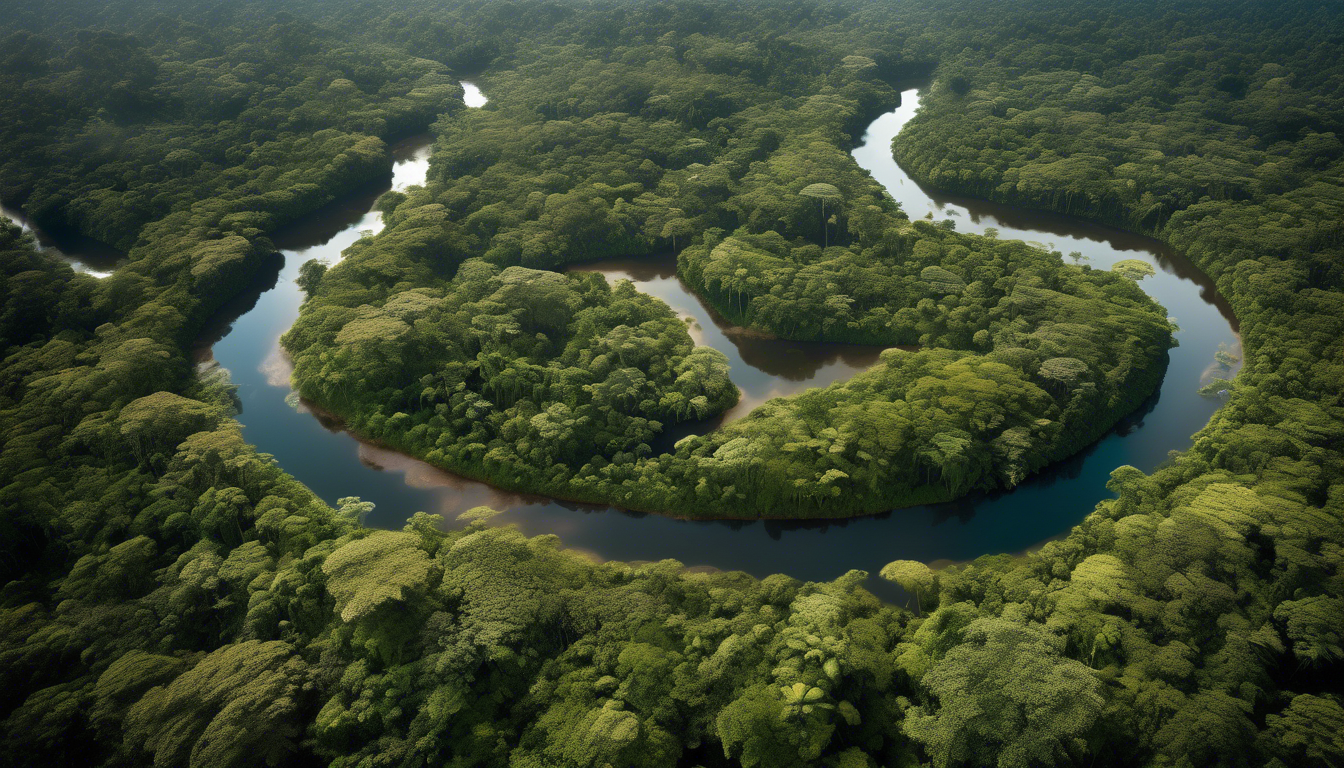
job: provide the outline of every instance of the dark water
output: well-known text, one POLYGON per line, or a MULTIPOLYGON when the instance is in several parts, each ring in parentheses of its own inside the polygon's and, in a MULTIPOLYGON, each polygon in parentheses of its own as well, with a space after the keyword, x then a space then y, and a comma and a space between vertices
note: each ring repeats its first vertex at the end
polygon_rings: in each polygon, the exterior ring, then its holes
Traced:
POLYGON ((92 238, 70 231, 52 231, 37 227, 19 210, 0 205, 0 216, 17 224, 25 231, 33 233, 39 250, 71 265, 75 270, 100 278, 109 276, 124 259, 125 255, 113 247, 92 238))
MULTIPOLYGON (((890 141, 918 105, 916 91, 907 91, 901 107, 875 121, 853 156, 887 187, 913 219, 932 209, 936 218, 953 218, 962 232, 997 226, 1001 237, 1037 241, 1064 252, 1082 251, 1098 269, 1124 258, 1144 259, 1158 272, 1140 283, 1177 318, 1182 329, 1164 385, 1143 408, 1088 450, 1037 475, 1012 492, 969 497, 955 502, 842 521, 685 521, 606 508, 592 508, 508 493, 450 475, 411 458, 363 444, 293 401, 277 339, 296 319, 301 295, 292 281, 301 262, 317 257, 334 262, 345 247, 382 223, 368 208, 383 189, 420 183, 427 167, 427 138, 396 146, 397 164, 391 182, 298 222, 274 236, 284 250, 284 265, 260 279, 253 294, 240 298, 203 340, 202 359, 212 357, 230 370, 239 390, 246 438, 329 502, 355 495, 378 504, 368 523, 396 529, 415 511, 441 513, 451 522, 458 513, 483 503, 505 511, 494 522, 516 525, 527 534, 554 533, 568 546, 603 558, 638 561, 674 558, 688 565, 738 569, 760 576, 780 572, 808 580, 831 579, 854 567, 874 573, 890 560, 963 561, 987 553, 1018 552, 1067 532, 1109 493, 1103 487, 1112 469, 1127 463, 1149 472, 1173 450, 1184 450, 1218 405, 1195 394, 1221 342, 1236 350, 1232 320, 1207 281, 1187 263, 1152 240, 1059 217, 927 193, 909 180, 890 158, 890 141)), ((724 351, 747 404, 845 378, 875 361, 876 349, 787 343, 734 332, 679 284, 670 259, 588 265, 614 279, 630 279, 694 321, 689 327, 698 340, 724 351)), ((874 580, 874 591, 891 595, 891 588, 874 580)))

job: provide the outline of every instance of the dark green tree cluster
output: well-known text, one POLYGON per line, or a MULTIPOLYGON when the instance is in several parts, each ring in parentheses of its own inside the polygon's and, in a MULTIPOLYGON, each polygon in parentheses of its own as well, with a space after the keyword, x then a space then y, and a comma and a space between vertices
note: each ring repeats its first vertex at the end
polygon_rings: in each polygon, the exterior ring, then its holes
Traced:
POLYGON ((380 144, 367 138, 410 134, 444 112, 461 91, 442 64, 371 46, 351 47, 313 25, 282 15, 261 29, 199 24, 159 16, 131 34, 105 30, 78 32, 64 50, 49 37, 25 31, 7 32, 0 46, 6 53, 0 64, 0 144, 5 150, 0 169, 0 199, 23 208, 40 225, 73 229, 125 250, 134 246, 145 225, 182 212, 200 216, 202 206, 215 209, 223 230, 253 237, 358 187, 385 165, 380 144), (314 176, 313 165, 341 154, 336 143, 351 154, 314 176))
MULTIPOLYGON (((214 304, 247 283, 271 251, 253 230, 279 223, 260 196, 280 186, 203 197, 134 231, 129 263, 101 282, 38 253, 16 227, 0 226, 0 763, 17 765, 1320 766, 1344 763, 1344 285, 1340 285, 1337 194, 1340 165, 1327 140, 1338 124, 1339 10, 1322 4, 1031 1, 971 12, 961 4, 479 2, 445 8, 436 28, 432 4, 292 3, 352 50, 399 50, 444 61, 502 63, 528 51, 518 39, 580 43, 615 56, 629 41, 702 36, 681 54, 708 69, 785 93, 819 63, 864 55, 890 75, 891 61, 942 61, 929 109, 912 127, 944 131, 946 157, 970 177, 993 132, 961 133, 966 100, 1011 99, 1011 108, 1043 115, 1032 139, 1054 143, 1071 122, 1096 120, 1055 92, 1032 85, 1062 73, 1088 73, 1106 88, 1137 87, 1152 115, 1122 114, 1126 130, 1166 135, 1200 174, 1227 157, 1206 141, 1229 132, 1292 174, 1232 196, 1182 199, 1177 182, 1142 189, 1179 203, 1160 215, 1160 231, 1216 278, 1241 320, 1246 363, 1227 402, 1187 452, 1147 477, 1129 466, 1113 472, 1110 498, 1065 538, 1021 559, 1004 555, 931 571, 926 565, 898 560, 881 571, 918 601, 914 613, 879 604, 858 585, 861 573, 819 584, 688 572, 674 564, 595 564, 560 548, 561 541, 488 528, 475 509, 458 531, 418 514, 402 531, 370 531, 356 524, 368 504, 344 498, 334 510, 248 445, 229 416, 236 402, 219 374, 192 374, 186 346, 214 304), (1275 63, 1287 69, 1292 100, 1220 107, 1202 77, 1235 102, 1253 98, 1256 73, 1275 63), (1181 62, 1213 45, 1228 51, 1202 69, 1181 62)), ((448 301, 464 278, 479 274, 478 290, 559 279, 468 260, 466 249, 444 263, 444 216, 374 239, 349 264, 307 282, 319 297, 326 291, 361 292, 348 311, 388 315, 448 301), (348 281, 362 263, 408 271, 348 281)), ((50 46, 23 36, 0 48, 6 79, 91 40, 81 26, 123 34, 159 8, 153 3, 15 5, 10 17, 50 46)), ((299 177, 333 195, 340 181, 386 172, 381 144, 341 129, 294 157, 299 177)), ((90 178, 105 164, 91 145, 31 166, 7 137, 0 181, 33 190, 49 173, 69 175, 46 193, 70 201, 84 199, 80 157, 90 178)), ((973 285, 956 258, 1023 265, 1042 257, 931 231, 915 238, 944 249, 914 283, 973 285)), ((845 178, 804 179, 792 192, 803 214, 797 232, 731 222, 732 239, 771 254, 766 231, 849 247, 837 228, 822 234, 818 199, 795 192, 829 183, 850 196, 845 178)), ((888 352, 888 366, 935 365, 1001 387, 1014 383, 990 350, 888 352)), ((240 3, 230 14, 183 0, 167 10, 211 31, 233 25, 258 40, 278 22, 267 9, 240 3)), ((1056 276, 1072 284, 1027 287, 1083 301, 1100 296, 1122 317, 1127 289, 1119 277, 1056 276)), ((1039 360, 1039 395, 1053 400, 1064 383, 1097 383, 1085 357, 1039 360)), ((105 109, 139 109, 146 76, 116 73, 99 90, 105 109)), ((562 295, 660 312, 625 291, 563 277, 562 295)), ((1096 150, 1132 159, 1113 165, 1123 181, 1173 165, 1135 145, 1096 150)), ((512 315, 506 296, 480 314, 511 344, 510 322, 520 327, 555 305, 512 315)), ((1103 211, 1082 210, 1081 185, 1059 198, 987 193, 1116 221, 1103 211)), ((5 136, 45 134, 33 129, 5 80, 5 136)), ((1057 161, 1028 148, 1001 171, 1030 177, 1057 161)), ((103 65, 136 67, 135 48, 104 39, 103 65)), ((1066 343, 1071 332, 1052 326, 1026 352, 1066 343)), ((725 463, 752 451, 750 440, 715 449, 725 463)), ((911 167, 935 167, 926 141, 911 167)), ((70 216, 66 221, 95 234, 100 223, 70 216)))
POLYGON ((736 403, 738 394, 722 352, 694 346, 683 322, 665 304, 621 282, 614 290, 598 274, 566 275, 514 266, 502 270, 485 261, 467 260, 450 283, 398 292, 375 304, 348 305, 372 297, 358 278, 376 267, 364 251, 377 251, 390 261, 385 244, 358 243, 345 262, 325 274, 307 310, 282 341, 293 357, 300 394, 341 414, 355 413, 354 430, 477 476, 515 483, 523 472, 564 481, 579 465, 628 461, 647 454, 664 425, 710 418, 736 403))
POLYGON ((607 60, 577 45, 541 47, 515 68, 490 74, 490 106, 450 116, 436 124, 437 141, 427 188, 397 202, 400 207, 441 204, 456 226, 444 245, 501 263, 543 268, 609 256, 639 254, 686 246, 692 237, 711 227, 733 228, 746 223, 793 237, 823 238, 815 205, 798 195, 809 177, 840 177, 852 195, 834 212, 833 237, 847 240, 851 210, 865 212, 869 232, 882 229, 871 211, 892 213, 894 208, 876 184, 856 169, 841 145, 850 139, 841 129, 858 127, 859 118, 894 97, 889 87, 859 69, 838 63, 832 78, 801 75, 784 97, 747 77, 725 74, 696 57, 696 47, 713 47, 714 43, 698 34, 673 47, 675 40, 630 47, 619 60, 607 60), (779 125, 784 113, 791 115, 789 128, 779 125))

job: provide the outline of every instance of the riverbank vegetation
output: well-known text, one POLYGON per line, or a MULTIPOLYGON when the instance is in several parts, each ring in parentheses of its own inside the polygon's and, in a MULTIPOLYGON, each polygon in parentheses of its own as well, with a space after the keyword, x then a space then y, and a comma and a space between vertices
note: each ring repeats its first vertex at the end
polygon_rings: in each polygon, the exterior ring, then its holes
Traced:
POLYGON ((1016 484, 1034 471, 1093 442, 1155 389, 1165 368, 1171 332, 1163 311, 1127 279, 1065 264, 1058 254, 909 221, 845 150, 862 117, 896 96, 870 57, 848 56, 826 73, 805 57, 782 61, 790 91, 774 92, 743 68, 714 63, 717 43, 696 37, 626 47, 616 62, 574 45, 541 47, 518 68, 491 75, 491 107, 442 117, 426 186, 382 199, 388 229, 354 248, 320 280, 284 344, 296 360, 294 381, 301 394, 343 417, 357 434, 396 446, 452 471, 517 490, 693 517, 832 517, 873 512, 1016 484), (648 254, 677 245, 679 275, 737 323, 791 339, 924 347, 914 353, 888 354, 869 375, 820 391, 777 400, 730 427, 653 452, 661 429, 683 419, 701 420, 732 403, 695 384, 667 398, 657 382, 664 350, 685 343, 685 332, 667 315, 660 329, 600 323, 592 334, 647 334, 647 354, 634 361, 604 351, 555 359, 549 346, 567 343, 566 330, 538 325, 525 303, 561 299, 521 297, 470 321, 478 330, 428 331, 464 306, 453 292, 424 291, 456 271, 458 284, 480 282, 484 261, 511 274, 606 256, 648 254), (405 296, 413 285, 422 330, 356 332, 405 296), (499 322, 518 340, 486 349, 471 339, 493 334, 499 322), (352 353, 355 336, 368 337, 382 362, 352 353), (441 378, 460 390, 425 397, 441 378))
MULTIPOLYGON (((1343 170, 1328 134, 1338 134, 1339 9, 1286 1, 1266 20, 1262 3, 1157 4, 1045 0, 966 11, 958 4, 570 4, 286 3, 287 11, 348 48, 509 71, 532 54, 516 41, 580 43, 617 59, 627 43, 702 36, 695 57, 784 93, 810 63, 867 55, 885 78, 899 61, 941 64, 907 164, 945 184, 990 173, 1055 179, 1073 194, 1034 197, 1030 186, 984 192, 1112 220, 1064 170, 1094 165, 1103 188, 1136 191, 1113 209, 1186 250, 1215 280, 1240 317, 1245 362, 1224 405, 1187 451, 1150 475, 1121 466, 1092 514, 1066 537, 1020 559, 1001 555, 931 572, 901 561, 883 571, 919 600, 914 612, 876 602, 854 572, 827 584, 683 570, 677 563, 590 563, 553 539, 487 527, 483 509, 448 532, 435 517, 416 515, 401 532, 361 528, 361 502, 327 505, 243 440, 226 380, 193 374, 186 348, 205 316, 267 261, 275 179, 243 164, 238 185, 150 221, 72 213, 126 189, 81 185, 112 160, 79 146, 34 163, 24 152, 79 126, 32 130, 20 91, 32 80, 59 95, 55 77, 86 27, 152 40, 158 12, 246 42, 293 21, 251 5, 199 7, 189 1, 169 5, 54 3, 16 7, 5 22, 42 39, 1 47, 5 189, 45 190, 65 224, 130 247, 129 263, 101 282, 41 255, 16 228, 0 224, 0 671, 1 763, 19 765, 516 765, 969 766, 1330 766, 1344 761, 1344 663, 1338 617, 1344 610, 1344 467, 1341 462, 1344 307, 1335 195, 1343 170), (1211 182, 1190 199, 1150 175, 1189 166, 1202 181, 1235 150, 1267 161, 1225 199, 1211 182), (1075 121, 1102 126, 1092 136, 1162 133, 1161 158, 1127 142, 1066 164, 1033 145, 1064 141, 1075 121), (1035 112, 1020 155, 985 161, 994 131, 967 132, 1035 112), (1125 96, 1094 112, 1040 82, 1053 80, 1125 96), (945 163, 933 160, 931 133, 943 132, 945 163), (1149 221, 1143 195, 1166 201, 1149 221), (1005 99, 1003 114, 969 103, 1005 99), (1288 96, 1263 110, 1244 100, 1288 96)), ((337 131, 290 158, 296 175, 327 191, 386 171, 382 137, 321 124, 295 133, 294 142, 337 131)), ((948 232, 919 232, 919 240, 974 253, 1000 253, 948 232)), ((415 302, 394 279, 370 305, 388 313, 415 302)), ((1126 278, 1107 274, 1084 282, 1120 306, 1126 278)), ((512 265, 466 260, 489 289, 512 265)), ((809 238, 821 239, 817 199, 800 198, 809 238)), ((945 368, 992 356, 942 350, 945 368)), ((433 274, 445 300, 460 267, 433 274)), ((335 269, 316 282, 316 296, 341 284, 335 269)), ((583 293, 586 278, 565 278, 557 291, 583 293)), ((587 311, 610 309, 595 284, 587 311)), ((888 365, 922 358, 890 351, 888 365)), ((212 154, 234 146, 225 130, 212 154)))
MULTIPOLYGON (((663 425, 712 417, 738 402, 723 353, 694 345, 684 323, 666 305, 623 283, 612 289, 599 274, 566 275, 514 266, 503 269, 479 260, 466 261, 452 281, 415 281, 417 288, 378 298, 359 279, 363 251, 388 247, 376 240, 352 247, 351 264, 325 273, 317 290, 327 302, 313 304, 283 339, 293 358, 300 393, 343 414, 357 414, 351 426, 450 466, 526 466, 528 471, 555 477, 569 465, 648 454, 663 425), (382 405, 371 412, 362 408, 367 403, 382 405)), ((414 270, 397 270, 403 283, 414 270)))
POLYGON ((126 251, 144 240, 146 225, 167 220, 180 230, 185 216, 198 219, 210 207, 221 231, 253 237, 346 194, 375 177, 387 164, 379 137, 400 136, 421 128, 462 93, 442 64, 366 46, 353 47, 303 21, 282 15, 260 30, 232 25, 204 25, 162 15, 130 35, 110 30, 69 30, 56 40, 19 29, 6 33, 4 65, 0 67, 1 145, 10 148, 0 166, 0 201, 17 205, 40 226, 74 230, 126 251))

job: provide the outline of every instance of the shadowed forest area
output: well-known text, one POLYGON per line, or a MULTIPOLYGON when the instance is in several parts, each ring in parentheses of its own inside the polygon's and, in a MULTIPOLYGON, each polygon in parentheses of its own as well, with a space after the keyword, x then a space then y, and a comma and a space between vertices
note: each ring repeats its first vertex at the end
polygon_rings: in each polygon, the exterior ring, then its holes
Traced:
POLYGON ((0 221, 0 765, 656 766, 1334 766, 1344 762, 1344 403, 1344 21, 1339 8, 1304 2, 738 2, 569 2, 57 2, 4 5, 0 33, 0 201, 45 229, 86 236, 125 252, 125 263, 101 280, 41 253, 30 233, 0 221), (305 264, 301 318, 284 338, 298 390, 370 438, 502 487, 687 516, 841 517, 1005 487, 1093 442, 1152 393, 1164 374, 1173 325, 1129 273, 1093 269, 1031 244, 957 232, 952 221, 910 220, 848 153, 861 129, 914 80, 931 82, 921 110, 892 146, 903 167, 937 189, 1076 216, 1155 236, 1181 250, 1213 280, 1238 317, 1245 362, 1193 446, 1150 474, 1119 466, 1093 512, 1066 536, 1024 556, 998 555, 942 568, 897 559, 880 572, 911 600, 887 605, 864 589, 861 570, 823 584, 776 576, 687 570, 678 563, 595 562, 553 536, 526 537, 477 507, 453 522, 421 512, 395 532, 364 527, 370 504, 352 496, 329 506, 243 438, 227 372, 191 365, 191 345, 219 308, 276 262, 275 229, 388 175, 390 142, 429 129, 435 137, 427 184, 379 198, 387 228, 356 241, 339 265, 305 264), (736 325, 788 339, 904 346, 848 381, 769 402, 729 426, 655 451, 663 429, 723 412, 739 397, 722 354, 700 346, 663 301, 565 264, 671 253, 683 280, 736 325), (459 82, 468 75, 490 92, 489 106, 466 110, 459 82))

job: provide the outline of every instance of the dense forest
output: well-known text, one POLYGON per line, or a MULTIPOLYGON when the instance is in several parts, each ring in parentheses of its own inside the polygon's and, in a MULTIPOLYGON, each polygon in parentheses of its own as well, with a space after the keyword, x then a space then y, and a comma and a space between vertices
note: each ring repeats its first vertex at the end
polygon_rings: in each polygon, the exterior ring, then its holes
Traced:
POLYGON ((1037 468, 1088 445, 1153 391, 1161 377, 1171 333, 1163 311, 1127 278, 1070 264, 1036 247, 951 232, 924 220, 911 224, 842 149, 847 123, 897 95, 869 73, 877 67, 868 57, 850 57, 814 85, 822 93, 791 98, 764 89, 745 74, 720 74, 696 62, 711 55, 693 40, 680 60, 664 45, 628 46, 618 63, 572 47, 543 51, 536 62, 491 79, 492 107, 441 118, 428 185, 382 199, 388 229, 354 246, 330 272, 316 264, 302 316, 285 339, 301 394, 344 417, 357 432, 499 486, 690 516, 833 517, 960 495, 972 489, 1014 485, 1037 468), (688 283, 743 325, 789 338, 921 346, 917 352, 892 353, 866 375, 822 391, 774 401, 731 427, 654 452, 664 426, 709 417, 731 404, 717 352, 701 348, 685 364, 671 349, 690 340, 669 314, 656 327, 642 314, 595 319, 534 267, 677 247, 679 272, 688 283), (545 94, 583 93, 575 103, 556 107, 545 94), (490 266, 506 269, 497 282, 471 288, 490 277, 490 266), (533 307, 556 307, 543 318, 533 307))
POLYGON ((1013 4, 796 2, 479 2, 61 2, 6 6, 0 45, 0 200, 47 228, 80 232, 126 251, 126 262, 102 281, 39 253, 31 236, 0 222, 0 704, 6 764, 694 766, 1334 766, 1344 761, 1344 403, 1344 143, 1344 23, 1338 8, 1305 3, 1024 0, 1013 4), (679 563, 597 563, 548 538, 491 526, 486 507, 449 522, 420 512, 395 532, 362 526, 368 503, 352 497, 329 506, 243 438, 228 377, 190 365, 190 345, 217 309, 275 259, 275 228, 386 175, 389 140, 432 127, 436 140, 428 184, 380 199, 388 228, 357 243, 338 266, 304 268, 304 315, 286 338, 300 389, 378 439, 498 483, 663 510, 776 515, 845 514, 1006 484, 1089 443, 1152 390, 1163 371, 1172 327, 1130 277, 1065 263, 1056 252, 908 219, 845 153, 855 134, 911 77, 932 82, 924 108, 893 148, 909 171, 936 187, 1106 222, 1171 242, 1212 277, 1239 317, 1246 363, 1194 445, 1151 474, 1119 466, 1091 515, 1066 536, 1027 556, 996 555, 942 569, 898 559, 880 573, 912 597, 909 607, 883 604, 855 571, 826 584, 685 570, 679 563), (656 456, 650 445, 663 426, 719 413, 738 397, 721 357, 695 344, 668 307, 626 285, 550 270, 579 260, 673 250, 683 279, 734 322, 786 338, 907 344, 847 383, 769 403, 744 420, 656 456), (489 86, 492 107, 465 111, 458 82, 467 73, 489 86))

